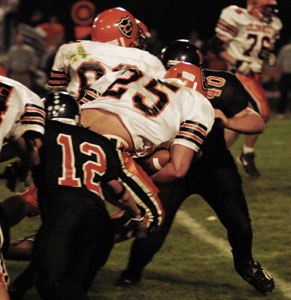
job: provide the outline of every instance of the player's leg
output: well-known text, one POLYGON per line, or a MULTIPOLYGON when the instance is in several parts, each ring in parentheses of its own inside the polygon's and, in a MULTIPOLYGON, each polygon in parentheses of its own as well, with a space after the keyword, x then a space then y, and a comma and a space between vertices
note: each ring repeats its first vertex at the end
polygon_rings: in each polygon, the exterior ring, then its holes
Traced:
POLYGON ((88 212, 86 213, 86 217, 80 227, 76 232, 78 236, 82 235, 81 242, 75 241, 74 247, 75 257, 73 260, 78 262, 75 264, 70 264, 69 270, 70 278, 79 278, 82 289, 87 292, 89 289, 97 273, 105 264, 113 247, 113 229, 112 222, 103 202, 97 205, 95 203, 95 199, 88 205, 88 212))
POLYGON ((152 259, 162 246, 170 229, 176 213, 186 196, 186 189, 183 181, 179 182, 176 182, 159 186, 160 190, 159 196, 164 208, 165 216, 164 222, 158 230, 148 233, 147 237, 143 239, 135 239, 132 245, 129 259, 127 267, 121 274, 117 282, 117 285, 126 286, 131 286, 139 283, 143 271, 146 266, 152 259))
POLYGON ((45 201, 41 202, 43 222, 37 234, 35 242, 33 257, 33 262, 35 265, 37 273, 36 287, 39 294, 43 299, 79 299, 88 299, 83 287, 84 278, 80 277, 83 273, 77 276, 72 276, 71 268, 78 265, 83 253, 79 254, 79 249, 86 244, 84 231, 95 230, 95 228, 87 228, 88 205, 86 202, 87 198, 77 193, 59 192, 51 195, 46 195, 45 201))
MULTIPOLYGON (((270 115, 270 109, 267 97, 263 88, 261 85, 261 78, 259 74, 255 74, 254 76, 246 76, 237 72, 237 76, 251 96, 250 98, 249 105, 251 107, 260 114, 266 124, 269 119, 270 115)), ((243 167, 247 174, 252 177, 257 177, 261 176, 255 164, 255 145, 259 136, 260 135, 247 135, 245 141, 242 151, 240 155, 237 160, 243 167)))
POLYGON ((159 190, 153 182, 149 175, 145 172, 139 164, 135 162, 133 158, 127 152, 118 150, 120 160, 122 167, 122 173, 120 174, 120 178, 125 186, 126 186, 138 205, 145 213, 145 217, 147 220, 148 231, 154 230, 161 226, 163 222, 164 218, 164 211, 163 206, 159 198, 159 190))
POLYGON ((229 129, 225 129, 224 134, 225 139, 227 147, 230 148, 235 142, 238 138, 239 137, 239 133, 238 133, 234 131, 229 129))
POLYGON ((0 280, 0 299, 3 300, 7 300, 11 299, 9 297, 8 291, 7 293, 6 285, 5 285, 1 282, 1 278, 0 280))
POLYGON ((1 218, 1 214, 0 217, 0 299, 7 300, 9 300, 9 294, 8 296, 7 288, 9 280, 9 276, 7 272, 5 262, 2 253, 2 248, 5 240, 4 235, 2 231, 3 220, 1 218))
POLYGON ((248 174, 252 177, 259 177, 260 173, 257 168, 255 164, 255 145, 259 137, 259 133, 254 135, 246 135, 245 138, 245 142, 242 148, 241 154, 240 155, 237 159, 238 163, 240 163, 244 168, 247 174, 248 174))
POLYGON ((242 277, 244 279, 251 284, 262 293, 271 292, 274 287, 274 281, 270 275, 264 270, 261 267, 259 263, 254 262, 252 254, 252 229, 246 200, 242 188, 240 177, 234 162, 215 169, 209 174, 210 182, 207 183, 207 186, 201 195, 215 211, 218 217, 227 230, 229 242, 232 248, 235 269, 242 277))

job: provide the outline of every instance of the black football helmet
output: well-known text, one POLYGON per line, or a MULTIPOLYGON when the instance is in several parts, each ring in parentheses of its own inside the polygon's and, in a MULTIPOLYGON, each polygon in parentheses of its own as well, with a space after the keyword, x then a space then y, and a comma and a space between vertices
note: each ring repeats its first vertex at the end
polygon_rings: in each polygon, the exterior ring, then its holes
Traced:
POLYGON ((189 40, 185 39, 178 39, 166 46, 162 49, 160 54, 160 58, 166 69, 168 69, 172 66, 180 62, 187 62, 197 66, 201 66, 203 62, 203 56, 199 48, 189 42, 189 40))
POLYGON ((48 94, 44 99, 43 98, 46 114, 46 120, 55 120, 76 125, 80 124, 79 123, 80 117, 80 112, 79 105, 73 97, 66 92, 56 92, 48 94))

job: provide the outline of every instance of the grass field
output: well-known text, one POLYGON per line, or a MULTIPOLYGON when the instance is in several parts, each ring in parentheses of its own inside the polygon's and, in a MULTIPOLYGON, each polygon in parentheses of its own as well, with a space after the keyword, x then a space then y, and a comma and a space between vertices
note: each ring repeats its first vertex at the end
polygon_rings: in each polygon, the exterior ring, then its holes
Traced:
MULTIPOLYGON (((163 247, 146 269, 141 284, 129 290, 114 286, 115 281, 122 270, 126 267, 131 241, 124 242, 115 246, 106 265, 98 274, 90 292, 91 299, 122 300, 189 300, 256 300, 266 298, 241 279, 234 270, 225 230, 215 216, 213 212, 199 196, 190 196, 184 203, 176 219, 171 232, 163 247)), ((240 170, 252 220, 254 238, 253 247, 254 258, 261 262, 262 266, 274 276, 276 285, 273 293, 267 296, 267 300, 282 300, 291 299, 291 148, 291 120, 287 118, 279 120, 273 118, 269 122, 264 134, 259 139, 256 150, 256 164, 262 175, 258 179, 252 180, 247 177, 240 166, 240 170)), ((39 224, 39 218, 27 218, 12 229, 12 238, 20 237, 34 233, 39 224)), ((26 266, 26 262, 17 262, 7 261, 7 267, 12 279, 26 266)), ((243 139, 243 135, 233 147, 232 151, 235 156, 239 154, 243 139)), ((33 288, 26 295, 25 300, 35 300, 40 299, 33 288)), ((1 182, 1 197, 6 197, 10 193, 1 182)))

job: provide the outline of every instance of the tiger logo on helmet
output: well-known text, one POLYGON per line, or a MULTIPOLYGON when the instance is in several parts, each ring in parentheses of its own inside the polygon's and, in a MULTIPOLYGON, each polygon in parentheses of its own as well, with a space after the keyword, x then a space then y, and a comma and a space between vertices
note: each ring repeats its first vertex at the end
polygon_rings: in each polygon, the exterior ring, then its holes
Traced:
POLYGON ((122 7, 118 7, 114 8, 108 9, 98 14, 93 23, 92 27, 91 36, 93 41, 108 43, 120 46, 129 47, 134 47, 138 32, 138 27, 135 19, 133 15, 122 7))
POLYGON ((121 34, 125 36, 125 37, 130 39, 133 36, 134 32, 134 25, 132 20, 129 16, 125 18, 122 18, 120 22, 118 23, 117 24, 118 29, 120 30, 121 34))

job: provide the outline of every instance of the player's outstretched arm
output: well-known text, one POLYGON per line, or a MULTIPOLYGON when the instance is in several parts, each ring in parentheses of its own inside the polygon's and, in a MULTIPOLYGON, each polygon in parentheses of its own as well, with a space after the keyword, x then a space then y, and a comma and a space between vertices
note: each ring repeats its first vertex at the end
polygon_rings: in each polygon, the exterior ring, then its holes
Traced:
POLYGON ((247 134, 259 134, 263 132, 265 127, 265 123, 260 115, 252 109, 248 107, 243 110, 234 116, 234 117, 227 119, 227 124, 224 124, 226 128, 233 130, 240 133, 247 134))

